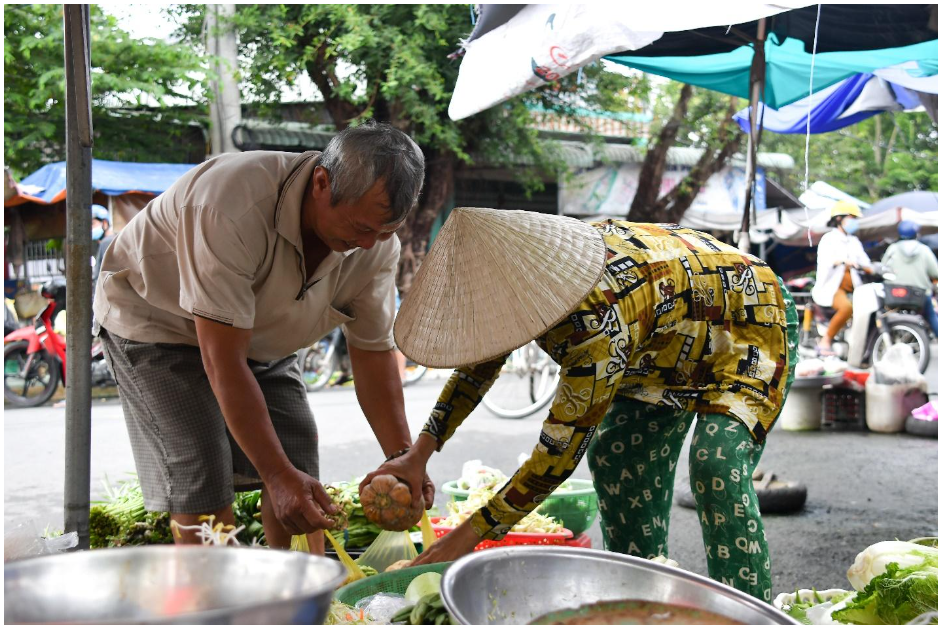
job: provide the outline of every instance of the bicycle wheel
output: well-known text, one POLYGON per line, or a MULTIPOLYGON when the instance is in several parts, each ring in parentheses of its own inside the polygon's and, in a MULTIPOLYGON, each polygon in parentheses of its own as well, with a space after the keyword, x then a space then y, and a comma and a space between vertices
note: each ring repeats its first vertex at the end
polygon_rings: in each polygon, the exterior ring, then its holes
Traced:
POLYGON ((417 382, 427 373, 427 367, 408 361, 405 370, 405 377, 403 381, 403 386, 407 386, 417 382))
POLYGON ((321 389, 327 384, 336 368, 336 353, 332 346, 332 341, 327 337, 308 348, 298 351, 298 358, 301 370, 301 374, 309 392, 315 392, 321 389))
POLYGON ((533 342, 514 351, 509 357, 498 378, 483 398, 483 402, 494 415, 501 418, 515 419, 530 416, 548 404, 555 396, 559 378, 559 366, 533 342))

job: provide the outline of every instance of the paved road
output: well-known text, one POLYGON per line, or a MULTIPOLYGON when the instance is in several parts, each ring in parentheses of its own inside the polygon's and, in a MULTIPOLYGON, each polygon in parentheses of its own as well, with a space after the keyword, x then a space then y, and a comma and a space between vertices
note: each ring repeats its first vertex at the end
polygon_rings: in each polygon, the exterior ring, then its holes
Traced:
MULTIPOLYGON (((809 486, 809 499, 805 510, 797 514, 765 517, 766 530, 773 557, 775 590, 780 591, 800 587, 844 587, 846 570, 860 550, 880 540, 937 534, 938 442, 906 435, 835 432, 792 433, 776 428, 770 437, 761 465, 809 486)), ((41 526, 61 527, 64 474, 64 409, 47 407, 4 411, 5 526, 32 519, 41 526)), ((369 471, 381 461, 381 453, 356 402, 353 389, 341 388, 308 395, 320 430, 322 479, 328 481, 347 479, 369 471)), ((430 461, 430 473, 439 483, 459 476, 463 461, 477 458, 508 473, 516 467, 518 453, 531 451, 544 414, 516 421, 498 419, 481 408, 465 422, 457 436, 430 461)), ((101 480, 118 481, 134 468, 120 406, 116 400, 95 402, 92 414, 92 499, 102 496, 101 480)), ((670 535, 670 553, 684 568, 706 574, 703 546, 694 512, 677 506, 673 508, 670 535)), ((406 405, 412 432, 418 432, 444 381, 428 378, 406 390, 406 405)), ((687 480, 687 440, 678 469, 678 480, 687 480)), ((935 357, 928 374, 932 393, 938 389, 935 357)), ((596 547, 602 544, 597 523, 588 532, 596 547)), ((582 463, 574 477, 589 478, 586 463, 582 463)), ((444 505, 446 497, 438 495, 437 505, 444 505)))

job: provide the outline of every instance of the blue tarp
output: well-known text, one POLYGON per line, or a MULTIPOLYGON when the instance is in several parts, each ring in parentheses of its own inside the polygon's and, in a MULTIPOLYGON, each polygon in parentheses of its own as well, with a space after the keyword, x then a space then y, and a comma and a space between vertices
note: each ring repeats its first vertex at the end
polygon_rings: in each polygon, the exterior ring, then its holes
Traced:
MULTIPOLYGON (((157 195, 165 191, 181 176, 192 168, 196 164, 138 163, 120 162, 92 159, 92 187, 95 191, 110 195, 119 195, 130 192, 142 192, 157 195)), ((18 183, 18 195, 5 203, 8 205, 32 201, 48 204, 61 201, 65 198, 66 184, 66 165, 64 161, 49 164, 44 166, 18 183)))

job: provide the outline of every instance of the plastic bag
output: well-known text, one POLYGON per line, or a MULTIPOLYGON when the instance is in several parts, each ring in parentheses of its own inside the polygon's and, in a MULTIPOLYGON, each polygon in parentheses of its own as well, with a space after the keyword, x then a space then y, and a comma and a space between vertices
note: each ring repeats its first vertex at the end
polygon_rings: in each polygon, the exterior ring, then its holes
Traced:
POLYGON ((377 593, 377 594, 361 599, 355 604, 355 608, 363 611, 366 616, 379 623, 388 623, 395 614, 402 609, 413 604, 413 602, 409 601, 402 595, 394 593, 377 593))
POLYGON ((914 355, 911 347, 907 344, 899 343, 890 346, 886 351, 883 358, 873 365, 875 381, 880 384, 917 384, 926 379, 919 370, 917 359, 914 355))
POLYGON ((390 565, 401 560, 414 560, 418 554, 409 532, 402 532, 382 531, 375 540, 356 561, 357 564, 371 567, 380 573, 385 571, 390 565))
POLYGON ((29 521, 19 524, 5 533, 4 540, 4 561, 8 562, 35 557, 60 553, 75 548, 78 544, 77 532, 70 532, 60 536, 45 538, 34 521, 29 521))
POLYGON ((936 402, 930 402, 913 410, 912 414, 915 419, 925 421, 935 421, 939 420, 939 411, 937 411, 936 402))

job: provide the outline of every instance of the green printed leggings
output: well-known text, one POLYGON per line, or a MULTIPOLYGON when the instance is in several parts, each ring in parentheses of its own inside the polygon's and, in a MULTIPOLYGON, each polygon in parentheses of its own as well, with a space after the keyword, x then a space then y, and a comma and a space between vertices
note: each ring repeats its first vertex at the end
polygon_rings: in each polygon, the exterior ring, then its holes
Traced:
MULTIPOLYGON (((624 399, 615 401, 600 426, 588 450, 588 462, 599 497, 601 527, 606 550, 644 557, 668 556, 668 534, 675 470, 683 443, 696 414, 624 399)), ((763 452, 763 445, 756 443, 745 426, 730 416, 698 413, 689 456, 689 475, 705 546, 709 576, 767 602, 772 600, 771 564, 758 504, 751 477, 763 452)), ((792 297, 780 281, 786 308, 788 353, 790 369, 784 393, 785 398, 792 383, 798 358, 798 317, 792 297)))
MULTIPOLYGON (((684 439, 692 426, 696 414, 629 400, 618 400, 611 407, 588 451, 588 462, 598 494, 604 545, 607 550, 645 558, 668 554, 668 530, 675 472, 684 439)), ((689 460, 689 472, 706 551, 709 577, 766 601, 771 601, 771 565, 757 500, 750 477, 762 454, 763 445, 757 444, 742 423, 729 416, 700 414, 694 430, 689 460)))

